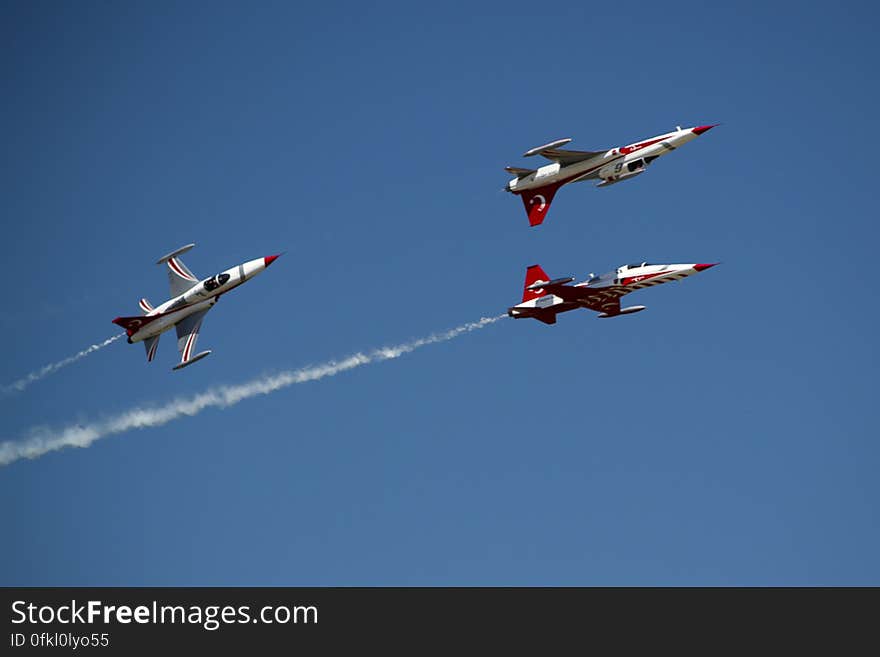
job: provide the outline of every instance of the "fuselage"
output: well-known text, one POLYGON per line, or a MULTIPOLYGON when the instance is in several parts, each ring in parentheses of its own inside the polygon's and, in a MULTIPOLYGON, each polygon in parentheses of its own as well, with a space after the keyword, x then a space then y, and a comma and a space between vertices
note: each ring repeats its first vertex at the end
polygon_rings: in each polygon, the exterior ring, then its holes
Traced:
POLYGON ((507 191, 518 193, 551 185, 594 179, 601 179, 610 183, 625 177, 641 173, 647 165, 655 159, 669 153, 692 140, 710 128, 711 125, 681 129, 624 146, 610 149, 604 153, 563 167, 559 162, 552 162, 525 176, 511 179, 507 184, 507 191))
POLYGON ((268 258, 258 258, 233 267, 198 282, 185 292, 162 303, 144 316, 144 324, 127 338, 130 343, 139 342, 167 331, 191 314, 211 308, 222 295, 237 287, 264 270, 272 260, 268 258))

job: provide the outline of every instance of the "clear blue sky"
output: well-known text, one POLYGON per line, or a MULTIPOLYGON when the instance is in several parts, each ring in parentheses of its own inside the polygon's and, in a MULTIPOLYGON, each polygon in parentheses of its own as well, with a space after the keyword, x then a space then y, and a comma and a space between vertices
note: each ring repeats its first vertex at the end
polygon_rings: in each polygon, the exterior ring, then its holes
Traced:
POLYGON ((503 311, 520 298, 524 267, 538 261, 552 276, 583 276, 632 261, 725 263, 703 275, 630 296, 648 311, 606 322, 585 311, 563 315, 556 326, 510 320, 407 356, 155 428, 136 431, 0 468, 0 583, 8 585, 704 585, 879 584, 876 265, 877 221, 877 10, 872 3, 556 3, 211 3, 4 3, 1 25, 3 241, 2 384, 114 334, 113 316, 136 313, 139 296, 162 302, 169 289, 155 258, 184 243, 198 242, 185 262, 204 277, 247 259, 288 250, 268 272, 223 300, 207 318, 199 345, 215 354, 179 373, 173 336, 164 336, 155 363, 146 365, 143 347, 118 342, 16 395, 0 399, 0 439, 17 439, 36 425, 63 427, 255 377, 421 336, 503 311), (588 183, 562 189, 544 226, 529 230, 520 200, 499 191, 523 150, 554 138, 573 137, 572 148, 605 149, 685 125, 724 124, 661 161, 637 180, 597 191, 588 183))

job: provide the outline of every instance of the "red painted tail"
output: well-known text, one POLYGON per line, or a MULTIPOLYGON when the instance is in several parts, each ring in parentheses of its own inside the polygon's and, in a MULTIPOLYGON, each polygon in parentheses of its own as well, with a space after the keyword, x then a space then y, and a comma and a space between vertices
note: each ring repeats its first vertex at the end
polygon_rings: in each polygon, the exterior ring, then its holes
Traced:
POLYGON ((525 302, 543 296, 545 292, 541 289, 533 290, 527 288, 538 281, 550 282, 550 279, 541 267, 537 265, 528 266, 524 284, 523 296, 522 301, 525 302))
POLYGON ((130 337, 142 327, 151 321, 157 318, 158 316, 134 316, 130 317, 118 317, 112 320, 113 323, 118 325, 125 329, 128 336, 130 337))
POLYGON ((554 196, 561 184, 555 183, 542 187, 525 191, 521 195, 530 224, 532 226, 540 225, 544 220, 554 196))

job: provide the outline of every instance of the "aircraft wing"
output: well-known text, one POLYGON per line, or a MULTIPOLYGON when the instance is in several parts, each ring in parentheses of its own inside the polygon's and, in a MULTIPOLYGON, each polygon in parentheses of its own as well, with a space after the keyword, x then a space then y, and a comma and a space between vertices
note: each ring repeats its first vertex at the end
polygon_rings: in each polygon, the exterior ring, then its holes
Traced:
POLYGON ((600 155, 604 155, 607 151, 600 151, 596 152, 588 151, 579 151, 554 148, 548 148, 543 150, 539 151, 540 155, 552 161, 557 162, 562 166, 567 166, 579 162, 587 160, 600 155))
MULTIPOLYGON (((199 333, 202 322, 209 309, 205 309, 188 316, 175 325, 178 339, 177 347, 181 355, 181 361, 175 369, 188 365, 193 359, 194 354, 193 352, 199 333)), ((197 358, 203 356, 200 353, 197 358)), ((208 355, 204 351, 203 355, 208 355)))
POLYGON ((162 335, 156 335, 151 337, 144 340, 145 350, 146 348, 147 361, 152 362, 156 353, 157 348, 159 340, 162 335))
POLYGON ((524 157, 528 157, 539 154, 552 161, 560 163, 560 165, 565 166, 578 162, 590 159, 597 156, 602 155, 608 151, 584 151, 566 150, 559 147, 571 142, 571 138, 565 138, 556 140, 529 150, 524 153, 524 157))
POLYGON ((557 296, 569 302, 576 303, 581 306, 600 313, 617 314, 620 310, 620 298, 629 292, 625 287, 615 285, 598 288, 591 288, 584 286, 577 286, 548 284, 543 288, 546 292, 557 296))
POLYGON ((188 269, 179 256, 193 248, 196 244, 192 243, 175 250, 159 259, 156 264, 167 263, 168 271, 168 277, 170 285, 171 296, 176 297, 182 294, 191 288, 199 282, 195 275, 188 269))
POLYGON ((198 279, 195 276, 186 266, 180 258, 176 257, 172 257, 167 260, 169 284, 172 298, 178 296, 184 293, 198 283, 198 279))

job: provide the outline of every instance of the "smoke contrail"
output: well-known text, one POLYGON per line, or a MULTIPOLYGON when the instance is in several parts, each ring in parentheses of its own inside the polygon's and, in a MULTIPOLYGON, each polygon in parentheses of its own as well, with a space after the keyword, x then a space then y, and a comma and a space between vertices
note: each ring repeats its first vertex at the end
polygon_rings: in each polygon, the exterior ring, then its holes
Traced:
POLYGON ((78 353, 57 362, 46 365, 22 378, 10 384, 3 386, 0 390, 4 395, 22 391, 33 383, 55 372, 60 369, 77 361, 94 352, 107 346, 116 340, 124 336, 124 334, 118 334, 99 343, 92 345, 78 353))
POLYGON ((240 384, 216 387, 186 399, 178 399, 157 407, 132 409, 110 418, 84 425, 76 424, 56 430, 45 427, 34 428, 21 440, 0 442, 0 467, 23 458, 37 458, 49 452, 69 446, 88 447, 96 440, 131 430, 159 426, 185 416, 193 416, 210 407, 225 408, 255 396, 268 394, 289 386, 318 380, 368 364, 394 359, 424 346, 451 340, 465 333, 480 329, 505 317, 501 315, 465 324, 452 329, 398 345, 381 348, 367 353, 360 352, 343 359, 294 370, 288 370, 240 384))

